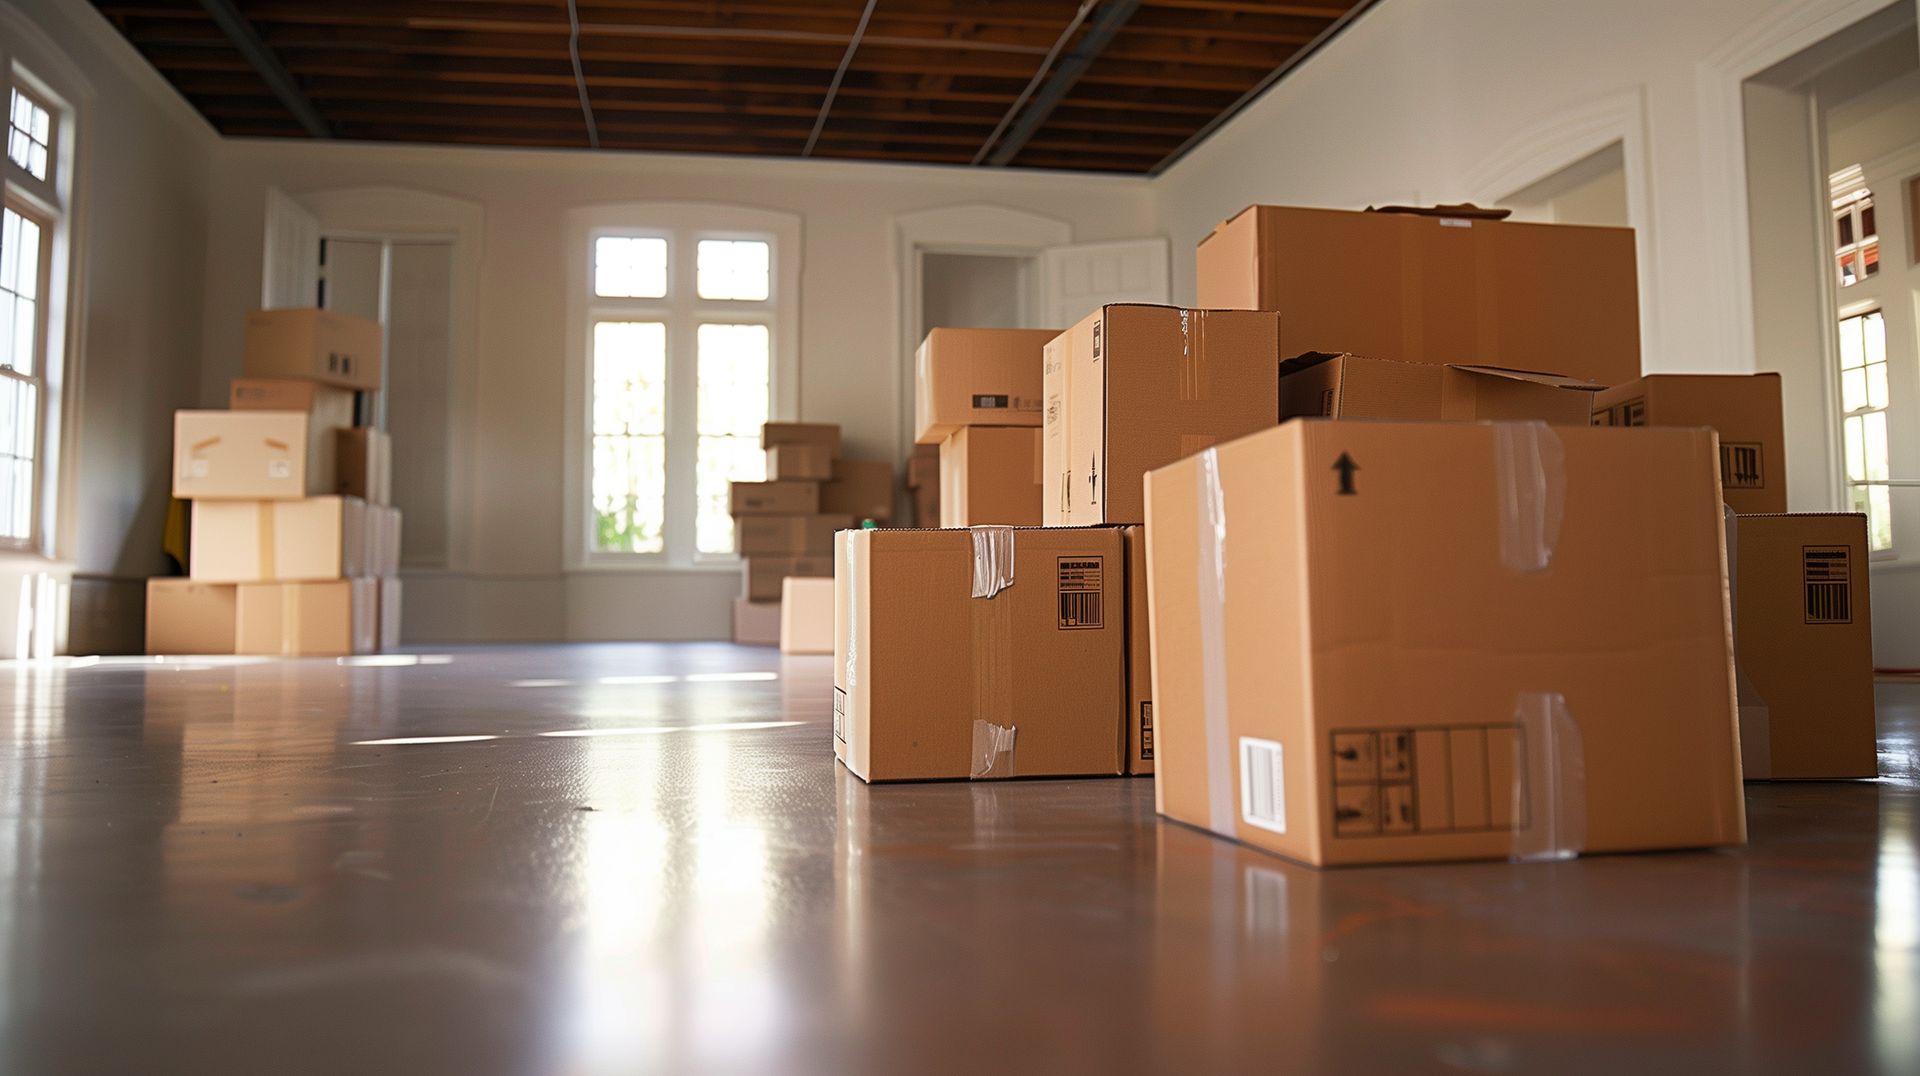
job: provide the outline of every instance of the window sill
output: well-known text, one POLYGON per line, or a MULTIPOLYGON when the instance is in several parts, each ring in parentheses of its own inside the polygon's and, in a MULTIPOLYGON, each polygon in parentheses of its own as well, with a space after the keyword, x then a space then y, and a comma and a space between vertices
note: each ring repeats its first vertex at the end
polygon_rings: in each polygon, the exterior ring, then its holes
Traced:
POLYGON ((15 549, 0 549, 0 571, 21 573, 39 571, 61 576, 71 576, 76 569, 73 563, 38 553, 15 549))
POLYGON ((568 564, 564 570, 566 574, 676 575, 725 574, 737 574, 741 569, 741 560, 706 562, 680 565, 656 562, 624 562, 617 560, 588 559, 568 564))

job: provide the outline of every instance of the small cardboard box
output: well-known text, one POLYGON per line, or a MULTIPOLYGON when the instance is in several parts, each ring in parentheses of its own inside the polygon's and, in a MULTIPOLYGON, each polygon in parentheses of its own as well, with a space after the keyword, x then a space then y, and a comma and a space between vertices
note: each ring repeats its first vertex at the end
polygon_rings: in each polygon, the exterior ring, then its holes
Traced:
POLYGON ((379 622, 377 581, 365 577, 327 582, 265 583, 241 584, 237 589, 237 650, 242 654, 288 656, 346 656, 373 652, 377 645, 379 622))
POLYGON ((148 655, 229 655, 236 653, 236 586, 228 584, 209 584, 182 578, 150 578, 147 585, 145 645, 148 655))
POLYGON ((209 583, 334 580, 367 574, 367 506, 357 498, 327 495, 296 500, 258 501, 193 501, 189 569, 194 580, 209 583))
POLYGON ((1314 865, 1537 857, 1742 844, 1745 831, 1715 440, 1709 429, 1615 430, 1524 424, 1341 422, 1301 420, 1245 438, 1149 474, 1149 577, 1158 806, 1163 815, 1314 865))
POLYGON ((831 478, 834 464, 834 450, 829 446, 818 444, 775 444, 765 450, 766 460, 766 477, 773 481, 824 481, 831 478))
POLYGON ((1154 753, 1150 629, 1147 581, 1146 528, 1138 525, 1122 527, 1127 567, 1127 669, 1128 691, 1126 718, 1126 772, 1130 775, 1149 775, 1154 773, 1154 753))
POLYGON ((393 651, 401 645, 402 625, 402 582, 397 578, 390 577, 377 580, 378 622, 378 637, 376 641, 376 651, 383 652, 393 651))
POLYGON ((1604 386, 1555 374, 1472 365, 1437 365, 1314 353, 1282 361, 1279 388, 1281 421, 1299 417, 1374 418, 1429 421, 1539 420, 1558 425, 1589 425, 1593 398, 1604 386))
POLYGON ((762 449, 771 449, 778 446, 805 445, 820 447, 826 450, 830 458, 837 458, 841 449, 842 437, 840 427, 836 424, 783 422, 769 422, 762 425, 762 449))
POLYGON ((1125 567, 1121 533, 1111 528, 1022 529, 991 527, 969 530, 857 530, 836 536, 834 733, 836 757, 866 781, 1120 774, 1123 770, 1125 686, 1125 567))
POLYGON ((377 322, 315 307, 252 311, 246 316, 243 368, 249 378, 306 379, 351 389, 378 390, 382 385, 383 327, 377 322))
POLYGON ((184 411, 175 412, 173 497, 184 500, 233 500, 288 499, 331 492, 332 475, 323 475, 324 465, 317 457, 318 450, 309 437, 309 417, 301 411, 184 411))
POLYGON ((1787 511, 1787 498, 1781 380, 1777 373, 1752 374, 1650 375, 1611 387, 1594 398, 1592 421, 1597 426, 1709 426, 1719 433, 1723 493, 1727 505, 1739 514, 1779 514, 1787 511))
POLYGON ((335 493, 357 497, 372 505, 387 505, 391 503, 392 452, 390 435, 384 431, 363 427, 346 427, 333 432, 337 477, 335 493))
POLYGON ((742 597, 734 599, 732 623, 734 643, 744 645, 777 646, 780 640, 782 606, 780 601, 758 602, 742 597))
POLYGON ((730 513, 736 517, 750 515, 797 515, 818 513, 820 509, 820 483, 807 481, 766 481, 762 482, 730 482, 730 513))
POLYGON ((1410 362, 1491 364, 1525 370, 1547 362, 1568 375, 1613 386, 1640 375, 1638 287, 1634 234, 1631 229, 1500 221, 1461 212, 1370 212, 1254 205, 1219 226, 1198 246, 1197 306, 1279 311, 1284 355, 1349 352, 1410 362))
POLYGON ((796 515, 768 516, 754 515, 735 518, 737 552, 742 556, 832 556, 834 533, 854 525, 852 518, 844 515, 796 515))
POLYGON ((1215 444, 1277 424, 1280 320, 1273 312, 1200 310, 1129 304, 1105 306, 1048 344, 1045 350, 1046 417, 1043 472, 1043 519, 1048 526, 1144 523, 1142 478, 1146 472, 1215 444))
POLYGON ((1037 526, 1042 523, 1042 430, 1029 427, 961 427, 940 445, 940 527, 987 525, 1037 526))
POLYGON ((782 582, 789 577, 830 577, 833 573, 833 561, 830 555, 814 556, 749 556, 742 559, 743 588, 741 596, 753 601, 779 601, 782 593, 782 582))
POLYGON ((851 516, 855 521, 870 519, 884 523, 892 519, 894 494, 892 465, 884 461, 837 459, 832 463, 832 479, 821 487, 819 511, 826 514, 851 516))
POLYGON ((1857 514, 1728 515, 1728 564, 1734 580, 1733 617, 1739 696, 1743 770, 1748 779, 1811 778, 1872 778, 1878 774, 1866 516, 1857 514))
POLYGON ((933 328, 916 352, 916 442, 935 445, 966 425, 1042 426, 1042 350, 1059 330, 951 328, 933 328))
POLYGON ((830 577, 796 577, 785 578, 782 587, 780 626, 780 649, 783 654, 833 654, 833 601, 834 583, 830 577))
POLYGON ((929 486, 937 486, 939 479, 939 467, 940 445, 915 445, 908 461, 905 482, 906 487, 912 491, 929 486))
POLYGON ((354 426, 355 394, 352 390, 301 379, 239 378, 230 382, 229 409, 235 411, 302 411, 308 415, 309 459, 315 462, 314 482, 325 492, 351 492, 334 488, 337 473, 337 430, 354 426))

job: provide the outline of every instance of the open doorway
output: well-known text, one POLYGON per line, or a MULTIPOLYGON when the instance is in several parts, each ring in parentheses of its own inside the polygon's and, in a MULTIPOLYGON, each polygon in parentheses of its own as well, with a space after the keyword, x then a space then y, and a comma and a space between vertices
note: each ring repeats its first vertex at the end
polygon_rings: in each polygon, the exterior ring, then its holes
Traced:
POLYGON ((933 252, 923 254, 921 284, 922 324, 928 329, 940 327, 979 328, 1028 328, 1033 300, 1033 257, 933 252))
POLYGON ((1632 223, 1629 207, 1626 165, 1623 143, 1615 142, 1502 199, 1500 207, 1512 209, 1515 220, 1599 226, 1630 227, 1632 223))

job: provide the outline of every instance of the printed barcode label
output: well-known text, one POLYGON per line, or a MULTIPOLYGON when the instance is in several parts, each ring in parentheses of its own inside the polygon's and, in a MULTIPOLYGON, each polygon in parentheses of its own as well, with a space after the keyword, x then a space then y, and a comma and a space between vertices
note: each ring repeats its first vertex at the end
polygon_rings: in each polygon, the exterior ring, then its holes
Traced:
POLYGON ((847 691, 835 686, 833 701, 833 730, 835 738, 842 742, 846 742, 845 722, 848 699, 847 691))
POLYGON ((1242 816, 1248 824, 1279 833, 1286 833, 1284 793, 1283 748, 1279 742, 1242 736, 1240 742, 1242 816))
POLYGON ((1846 546, 1803 546, 1803 576, 1805 596, 1805 622, 1811 624, 1851 623, 1850 552, 1846 546))
POLYGON ((1641 397, 1628 400, 1593 413, 1593 426, 1636 427, 1646 425, 1645 398, 1641 397))
POLYGON ((1010 405, 1009 396, 1004 394, 974 394, 973 399, 973 408, 978 409, 1007 409, 1010 405))
POLYGON ((1762 446, 1757 443, 1723 442, 1720 447, 1722 480, 1723 488, 1732 489, 1757 489, 1765 486, 1762 464, 1762 446))
POLYGON ((1139 729, 1140 735, 1140 759, 1145 760, 1153 760, 1153 726, 1152 701, 1142 701, 1140 705, 1139 729))
POLYGON ((1334 393, 1331 388, 1322 389, 1319 414, 1324 417, 1329 417, 1333 415, 1334 393))
POLYGON ((1061 557, 1057 562, 1058 594, 1058 630, 1097 629, 1104 627, 1103 606, 1103 557, 1061 557))

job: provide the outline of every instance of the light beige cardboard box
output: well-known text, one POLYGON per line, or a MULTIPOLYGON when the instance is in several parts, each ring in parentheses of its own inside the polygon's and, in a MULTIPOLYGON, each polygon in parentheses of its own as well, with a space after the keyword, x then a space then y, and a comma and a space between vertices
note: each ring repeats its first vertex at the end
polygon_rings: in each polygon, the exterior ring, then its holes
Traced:
POLYGON ((176 412, 172 496, 184 500, 232 500, 287 499, 331 492, 332 476, 325 473, 309 434, 309 421, 306 413, 285 411, 182 411, 176 412))
POLYGON ((1212 445, 1278 423, 1279 323, 1273 312, 1194 310, 1165 306, 1121 304, 1104 307, 1046 345, 1043 519, 1048 526, 1144 523, 1142 478, 1146 472, 1212 445))
POLYGON ((243 654, 295 657, 306 656, 347 656, 374 652, 379 634, 378 582, 368 577, 325 582, 249 583, 238 586, 237 611, 237 650, 243 654))
POLYGON ((1039 526, 1042 522, 1042 430, 1030 427, 961 427, 940 445, 941 527, 985 525, 1039 526))
POLYGON ((357 390, 379 390, 382 386, 383 328, 378 322, 316 307, 252 311, 246 317, 243 364, 246 375, 252 378, 301 378, 357 390))
POLYGON ((1041 426, 1043 349, 1059 330, 956 328, 933 328, 916 352, 916 442, 935 445, 966 425, 1041 426))
POLYGON ((782 588, 780 626, 780 651, 786 654, 831 654, 833 650, 833 581, 831 577, 794 577, 783 579, 782 588))
POLYGON ((234 585, 204 583, 182 578, 149 578, 147 587, 145 645, 148 655, 227 655, 236 653, 236 589, 234 585))
POLYGON ((337 475, 334 492, 360 498, 371 505, 391 505, 392 448, 390 435, 383 431, 365 427, 351 427, 336 430, 333 435, 337 475))
POLYGON ((783 582, 788 576, 830 578, 833 573, 833 561, 830 555, 814 556, 751 556, 742 558, 743 587, 741 596, 756 602, 781 600, 783 582))
POLYGON ((1787 499, 1781 380, 1777 373, 1750 374, 1650 375, 1611 387, 1594 398, 1593 424, 1617 426, 1708 426, 1719 433, 1723 493, 1727 504, 1740 514, 1785 514, 1787 499))
POLYGON ((807 481, 765 481, 761 482, 730 482, 730 513, 736 517, 750 515, 798 515, 818 513, 820 509, 820 483, 807 481))
POLYGON ((825 514, 850 516, 856 521, 871 519, 880 522, 888 522, 893 518, 894 472, 892 465, 884 461, 856 460, 841 458, 832 463, 832 479, 821 486, 819 511, 825 514))
POLYGON ((1216 228, 1197 248, 1197 306, 1273 310, 1280 313, 1283 355, 1347 352, 1412 362, 1485 364, 1531 370, 1551 357, 1554 370, 1612 386, 1641 374, 1635 234, 1629 229, 1491 220, 1466 211, 1373 212, 1253 205, 1216 228))
POLYGON ((1728 560, 1733 579, 1733 618, 1739 692, 1743 770, 1748 779, 1791 778, 1826 779, 1876 777, 1878 770, 1866 516, 1857 514, 1729 515, 1728 560))
POLYGON ((781 602, 777 601, 758 602, 742 597, 734 599, 732 622, 734 643, 744 645, 777 646, 780 640, 781 602))
POLYGON ((266 501, 229 501, 203 500, 193 502, 189 570, 195 581, 214 583, 333 580, 367 574, 367 506, 359 499, 332 495, 292 500, 266 501))
POLYGON ((1126 719, 1127 774, 1149 775, 1154 773, 1154 746, 1149 605, 1147 583, 1146 527, 1142 526, 1122 527, 1127 567, 1127 670, 1128 692, 1126 719))
POLYGON ((1125 567, 1121 533, 1111 528, 984 528, 969 530, 853 530, 836 535, 834 751, 851 772, 868 781, 1120 774, 1123 770, 1125 686, 1125 567))
POLYGON ((1538 420, 1557 425, 1589 425, 1594 398, 1604 385, 1551 373, 1474 365, 1437 365, 1365 358, 1361 356, 1314 353, 1282 361, 1279 388, 1281 421, 1299 417, 1380 418, 1426 421, 1538 420))
POLYGON ((737 552, 743 556, 831 556, 834 532, 853 526, 853 518, 843 515, 752 515, 738 517, 734 520, 737 552))
POLYGON ((1745 830, 1715 438, 1707 429, 1614 430, 1523 424, 1302 421, 1237 440, 1149 475, 1149 577, 1158 808, 1164 815, 1314 865, 1532 857, 1742 844, 1745 830))
POLYGON ((339 475, 337 430, 354 427, 355 393, 351 390, 303 379, 239 378, 230 381, 228 409, 236 411, 302 411, 308 415, 309 460, 314 461, 313 483, 323 492, 359 493, 336 488, 339 475))
POLYGON ((833 477, 834 450, 826 445, 818 444, 795 443, 791 444, 776 444, 765 449, 767 479, 773 481, 824 481, 833 477))
POLYGON ((830 458, 837 458, 841 448, 841 428, 836 424, 785 422, 771 422, 762 425, 762 449, 770 449, 781 446, 798 445, 809 445, 824 448, 830 458))

